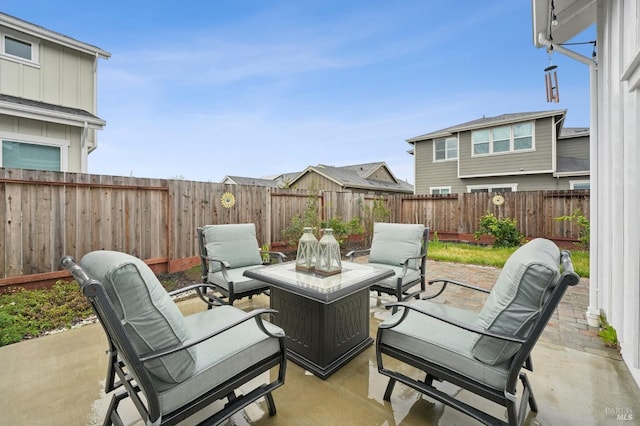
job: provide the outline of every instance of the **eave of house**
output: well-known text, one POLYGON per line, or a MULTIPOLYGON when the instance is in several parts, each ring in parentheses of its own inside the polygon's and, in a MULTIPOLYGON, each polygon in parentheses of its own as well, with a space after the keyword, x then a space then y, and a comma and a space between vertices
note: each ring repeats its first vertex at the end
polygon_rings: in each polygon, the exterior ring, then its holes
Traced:
POLYGON ((544 47, 545 45, 540 38, 540 34, 545 39, 551 40, 555 43, 565 43, 591 25, 596 21, 596 0, 532 0, 533 34, 533 42, 536 47, 544 47))
POLYGON ((566 114, 566 109, 564 110, 559 110, 519 113, 508 114, 492 117, 485 117, 456 125, 422 135, 407 139, 406 142, 410 144, 417 142, 435 139, 454 135, 461 132, 487 128, 503 125, 534 120, 556 116, 560 116, 564 117, 566 114))
POLYGON ((49 122, 78 127, 86 127, 100 130, 106 125, 105 121, 84 110, 59 106, 42 102, 29 100, 0 94, 0 114, 49 122))
POLYGON ((13 29, 20 32, 64 46, 85 53, 107 59, 112 55, 108 52, 99 48, 45 28, 22 20, 7 14, 0 12, 0 25, 13 29))

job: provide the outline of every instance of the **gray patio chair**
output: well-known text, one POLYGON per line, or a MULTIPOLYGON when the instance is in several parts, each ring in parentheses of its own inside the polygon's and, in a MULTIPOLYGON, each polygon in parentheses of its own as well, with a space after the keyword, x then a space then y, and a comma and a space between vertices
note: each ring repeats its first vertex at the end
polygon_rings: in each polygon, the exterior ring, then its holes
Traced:
POLYGON ((243 275, 245 270, 257 267, 275 260, 281 263, 286 256, 281 252, 260 251, 256 235, 255 224, 234 224, 208 225, 197 228, 203 283, 211 284, 227 299, 230 306, 237 299, 262 293, 268 293, 269 286, 264 282, 248 278, 243 275))
POLYGON ((393 295, 400 301, 419 296, 418 292, 408 293, 408 290, 420 283, 421 292, 425 290, 425 276, 429 229, 420 224, 374 223, 371 248, 363 250, 356 250, 348 252, 346 256, 352 261, 358 256, 369 254, 368 263, 373 265, 391 269, 395 272, 394 276, 373 284, 370 288, 379 294, 383 293, 393 295))
POLYGON ((574 273, 569 251, 560 251, 553 242, 545 239, 534 239, 517 250, 510 256, 490 292, 478 287, 447 279, 429 280, 429 286, 442 282, 442 287, 431 299, 441 294, 449 284, 489 293, 480 312, 474 312, 429 300, 393 304, 403 308, 379 325, 376 343, 378 371, 390 378, 384 397, 389 402, 396 380, 432 398, 475 418, 485 424, 503 424, 505 422, 455 397, 459 393, 449 394, 434 386, 434 380, 451 383, 505 407, 509 425, 523 424, 528 404, 533 412, 537 412, 537 405, 526 374, 521 369, 533 370, 530 353, 568 286, 576 285, 580 278, 574 273), (382 364, 387 355, 427 373, 423 381, 410 376, 406 368, 391 369, 382 364), (517 405, 517 381, 522 381, 522 394, 517 405))
POLYGON ((118 411, 119 402, 130 397, 146 425, 174 425, 220 400, 220 408, 206 419, 207 424, 217 424, 258 399, 265 397, 270 415, 277 413, 271 392, 284 383, 286 365, 284 343, 284 332, 278 327, 262 320, 262 316, 277 312, 263 309, 246 312, 232 306, 222 305, 184 317, 170 296, 189 290, 199 290, 204 284, 197 284, 168 294, 149 267, 142 261, 128 254, 111 251, 95 251, 83 256, 79 266, 69 255, 61 260, 62 265, 71 271, 94 310, 107 336, 108 344, 108 366, 105 393, 114 392, 103 425, 123 424, 118 411), (238 394, 237 389, 253 379, 246 394, 238 394), (269 370, 275 367, 279 370, 272 381, 269 377, 269 370))

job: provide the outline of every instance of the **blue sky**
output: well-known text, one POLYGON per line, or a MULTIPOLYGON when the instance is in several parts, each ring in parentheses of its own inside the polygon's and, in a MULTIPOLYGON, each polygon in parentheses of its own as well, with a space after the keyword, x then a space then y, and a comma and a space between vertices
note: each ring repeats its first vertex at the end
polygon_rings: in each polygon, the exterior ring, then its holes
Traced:
MULTIPOLYGON (((98 135, 98 149, 89 156, 89 173, 154 178, 174 178, 218 182, 228 175, 261 177, 302 170, 309 165, 324 164, 336 166, 385 161, 397 177, 413 183, 413 159, 405 139, 481 117, 518 112, 568 109, 565 127, 589 126, 589 75, 587 66, 554 52, 550 61, 558 67, 560 103, 546 103, 543 69, 549 65, 549 54, 533 46, 530 2, 525 0, 399 1, 289 1, 243 0, 153 1, 1 0, 1 11, 96 46, 112 53, 111 59, 98 61, 98 115, 108 123, 98 135)), ((593 27, 572 41, 595 40, 593 27)), ((590 58, 591 45, 568 47, 590 58)))

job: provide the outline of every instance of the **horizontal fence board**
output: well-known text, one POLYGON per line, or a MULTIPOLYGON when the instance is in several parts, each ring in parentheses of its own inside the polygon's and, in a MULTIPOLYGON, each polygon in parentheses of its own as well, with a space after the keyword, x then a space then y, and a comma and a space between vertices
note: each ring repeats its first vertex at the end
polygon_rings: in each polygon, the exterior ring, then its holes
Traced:
POLYGON ((346 222, 357 216, 369 230, 375 203, 382 203, 389 212, 388 222, 421 223, 430 228, 433 234, 452 235, 472 234, 477 230, 480 218, 489 212, 500 219, 515 218, 519 230, 527 236, 574 241, 580 237, 580 227, 572 221, 556 220, 578 210, 588 218, 590 197, 589 191, 535 191, 503 193, 504 204, 497 206, 492 201, 494 193, 473 193, 438 195, 398 195, 273 188, 180 180, 153 179, 55 172, 41 172, 0 168, 0 219, 3 224, 0 228, 0 288, 10 283, 10 278, 33 274, 49 274, 60 270, 59 259, 67 254, 79 259, 90 251, 101 249, 124 251, 145 260, 151 260, 162 270, 162 262, 188 264, 181 261, 199 256, 195 230, 200 225, 233 223, 255 223, 259 244, 270 244, 284 241, 283 233, 296 215, 302 218, 310 202, 317 202, 319 220, 326 221, 334 217, 346 222), (220 200, 225 191, 233 194, 237 203, 231 208, 224 208, 220 200))

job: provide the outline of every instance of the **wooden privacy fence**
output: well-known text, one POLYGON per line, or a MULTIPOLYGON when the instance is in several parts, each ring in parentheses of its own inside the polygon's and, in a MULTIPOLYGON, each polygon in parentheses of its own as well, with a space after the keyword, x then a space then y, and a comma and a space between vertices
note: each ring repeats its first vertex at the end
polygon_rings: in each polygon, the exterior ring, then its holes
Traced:
POLYGON ((317 201, 322 221, 336 216, 346 222, 355 217, 364 217, 371 209, 376 198, 382 198, 390 213, 389 222, 424 223, 442 239, 468 240, 477 228, 480 217, 489 212, 500 218, 515 218, 521 231, 529 237, 543 236, 558 241, 576 241, 580 230, 574 223, 556 221, 556 217, 569 215, 579 208, 588 218, 589 208, 589 191, 542 191, 505 193, 504 204, 497 206, 492 203, 492 194, 483 193, 442 195, 389 195, 361 194, 348 192, 312 191, 221 184, 217 183, 8 169, 0 168, 0 269, 0 292, 16 285, 34 289, 70 276, 58 266, 59 259, 66 254, 79 259, 88 252, 99 249, 123 251, 145 260, 157 272, 173 272, 187 269, 199 262, 195 228, 208 224, 255 223, 260 245, 283 241, 282 232, 296 215, 302 216, 310 199, 317 201), (224 208, 219 200, 227 191, 235 196, 235 206, 224 208))

